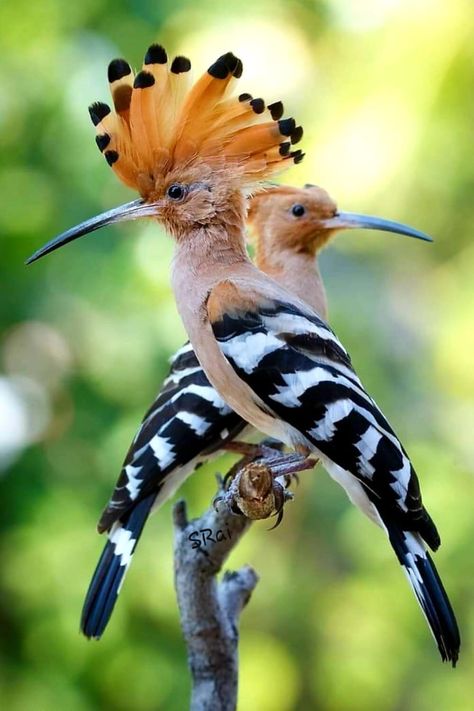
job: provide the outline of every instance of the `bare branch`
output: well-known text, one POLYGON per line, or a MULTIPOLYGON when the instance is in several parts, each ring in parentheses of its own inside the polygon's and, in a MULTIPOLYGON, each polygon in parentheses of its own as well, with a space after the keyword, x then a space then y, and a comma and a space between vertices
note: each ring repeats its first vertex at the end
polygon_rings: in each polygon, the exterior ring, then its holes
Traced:
POLYGON ((240 614, 247 603, 258 581, 257 573, 248 565, 235 572, 226 572, 219 583, 217 576, 231 551, 249 528, 253 519, 261 519, 277 513, 281 521, 284 503, 292 496, 285 489, 283 476, 292 476, 296 471, 314 466, 314 462, 296 454, 285 455, 275 448, 264 445, 245 445, 239 451, 247 455, 230 470, 229 475, 233 477, 227 489, 225 483, 230 477, 220 481, 220 489, 212 507, 199 518, 188 521, 185 502, 180 500, 173 509, 175 536, 174 560, 176 589, 182 628, 188 651, 188 660, 193 682, 190 711, 233 711, 236 707, 238 676, 238 629, 240 614))
POLYGON ((251 524, 249 519, 233 515, 222 506, 223 511, 217 511, 212 507, 199 518, 187 522, 184 502, 179 502, 174 509, 175 537, 175 582, 183 632, 188 651, 188 659, 193 681, 191 711, 232 711, 236 705, 238 673, 238 623, 240 612, 248 600, 258 580, 256 573, 248 566, 234 573, 227 573, 221 583, 217 582, 216 576, 231 551, 251 524))

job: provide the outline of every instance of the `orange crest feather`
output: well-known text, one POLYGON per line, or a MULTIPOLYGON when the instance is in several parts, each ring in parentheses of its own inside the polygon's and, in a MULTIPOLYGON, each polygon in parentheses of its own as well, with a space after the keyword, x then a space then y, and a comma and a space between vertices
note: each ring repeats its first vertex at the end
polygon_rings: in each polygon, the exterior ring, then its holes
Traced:
POLYGON ((253 99, 250 94, 232 95, 233 89, 242 72, 242 61, 230 53, 220 56, 192 87, 190 81, 191 62, 186 58, 178 56, 169 65, 166 51, 159 45, 152 45, 147 52, 142 70, 134 76, 130 65, 123 59, 115 59, 109 64, 108 77, 115 111, 101 101, 91 105, 89 111, 97 132, 96 143, 121 181, 147 198, 157 182, 161 182, 167 173, 192 166, 195 161, 212 169, 224 166, 229 180, 239 187, 245 187, 265 179, 287 166, 289 162, 299 163, 304 155, 300 150, 292 151, 290 146, 301 139, 303 131, 292 118, 282 119, 283 106, 280 101, 267 106, 261 98, 253 99))

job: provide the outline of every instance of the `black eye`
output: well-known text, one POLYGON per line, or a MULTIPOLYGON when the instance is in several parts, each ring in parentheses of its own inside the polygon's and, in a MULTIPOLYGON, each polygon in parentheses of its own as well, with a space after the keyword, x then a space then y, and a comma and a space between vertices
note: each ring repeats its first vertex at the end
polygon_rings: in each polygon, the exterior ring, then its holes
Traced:
POLYGON ((180 184, 173 184, 168 188, 167 193, 168 197, 174 200, 180 200, 184 197, 186 193, 186 187, 180 184))
POLYGON ((291 210, 292 214, 296 217, 300 217, 304 215, 305 213, 305 207, 300 204, 296 204, 292 206, 291 210))

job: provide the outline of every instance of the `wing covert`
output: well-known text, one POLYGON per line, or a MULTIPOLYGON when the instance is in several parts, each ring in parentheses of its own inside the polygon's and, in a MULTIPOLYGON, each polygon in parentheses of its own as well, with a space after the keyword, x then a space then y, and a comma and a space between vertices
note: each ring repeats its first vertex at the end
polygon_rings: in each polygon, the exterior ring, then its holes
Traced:
POLYGON ((172 477, 179 476, 179 470, 191 471, 226 440, 233 437, 244 428, 246 423, 229 407, 210 384, 195 355, 191 346, 188 342, 173 356, 169 374, 155 400, 147 412, 127 454, 113 494, 101 517, 98 527, 100 531, 106 530, 140 500, 153 492, 160 493, 172 477))
POLYGON ((220 318, 212 323, 213 332, 223 353, 238 375, 279 418, 298 430, 326 458, 354 476, 362 485, 372 503, 383 502, 384 507, 392 511, 392 515, 419 531, 434 549, 440 542, 434 525, 422 505, 419 485, 415 472, 405 451, 383 414, 365 390, 354 370, 349 356, 333 332, 324 321, 294 304, 274 300, 270 305, 267 299, 263 306, 239 310, 236 306, 228 312, 221 311, 220 318))

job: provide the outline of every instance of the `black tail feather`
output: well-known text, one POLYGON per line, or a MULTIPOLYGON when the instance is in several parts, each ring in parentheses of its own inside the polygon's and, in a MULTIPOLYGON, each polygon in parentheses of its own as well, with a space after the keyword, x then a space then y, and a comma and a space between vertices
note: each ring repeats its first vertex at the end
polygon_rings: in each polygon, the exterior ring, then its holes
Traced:
POLYGON ((409 531, 404 531, 398 525, 384 522, 392 545, 397 556, 407 575, 408 579, 427 621, 438 647, 442 660, 451 662, 454 668, 458 659, 460 644, 460 634, 455 616, 446 592, 434 564, 419 535, 409 531))
POLYGON ((80 627, 84 635, 89 638, 99 639, 103 634, 111 615, 120 590, 145 524, 156 499, 156 492, 141 500, 137 505, 124 519, 113 526, 109 534, 109 539, 105 545, 88 589, 82 612, 80 627))

